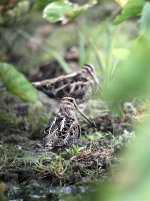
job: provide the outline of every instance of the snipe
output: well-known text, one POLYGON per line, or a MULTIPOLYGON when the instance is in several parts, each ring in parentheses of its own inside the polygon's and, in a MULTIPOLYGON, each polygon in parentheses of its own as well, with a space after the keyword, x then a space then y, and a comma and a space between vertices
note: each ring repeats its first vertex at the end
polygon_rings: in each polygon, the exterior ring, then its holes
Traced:
POLYGON ((43 138, 44 145, 46 149, 52 149, 56 147, 67 146, 69 146, 73 144, 77 144, 79 141, 79 139, 81 131, 79 123, 76 117, 75 111, 79 112, 93 127, 95 125, 87 118, 85 114, 80 111, 78 107, 74 98, 68 97, 64 97, 61 102, 60 106, 59 111, 56 116, 51 125, 49 125, 45 128, 44 133, 44 140, 43 138))
POLYGON ((96 76, 95 75, 95 71, 93 66, 88 64, 86 64, 82 69, 69 75, 63 75, 53 79, 49 79, 37 82, 34 82, 32 83, 34 87, 48 95, 50 97, 58 98, 60 99, 65 96, 70 96, 74 98, 75 98, 76 102, 79 103, 83 102, 92 94, 95 87, 95 83, 98 84, 98 80, 96 76))

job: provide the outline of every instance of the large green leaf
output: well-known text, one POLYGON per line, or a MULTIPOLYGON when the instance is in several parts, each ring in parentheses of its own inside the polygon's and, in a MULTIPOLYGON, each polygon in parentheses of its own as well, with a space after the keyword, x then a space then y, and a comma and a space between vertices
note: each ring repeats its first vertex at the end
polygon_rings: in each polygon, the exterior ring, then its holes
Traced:
POLYGON ((66 13, 73 11, 72 4, 70 2, 66 1, 58 1, 60 2, 55 2, 50 4, 44 9, 43 16, 45 18, 51 22, 56 22, 63 19, 65 17, 66 13))
POLYGON ((29 102, 34 103, 40 104, 39 100, 38 99, 36 91, 29 82, 24 76, 24 75, 17 71, 14 66, 11 65, 6 63, 0 63, 0 80, 1 78, 6 87, 12 94, 16 95, 22 99, 29 102))
POLYGON ((125 159, 121 161, 120 166, 115 173, 113 178, 111 178, 111 182, 107 183, 103 183, 99 184, 98 188, 95 187, 93 193, 92 191, 91 195, 87 194, 87 199, 83 199, 86 201, 146 201, 150 200, 150 188, 149 190, 150 184, 150 148, 149 144, 150 138, 149 132, 150 128, 150 120, 148 117, 136 130, 136 138, 134 138, 134 143, 132 140, 128 146, 125 152, 120 156, 124 158, 125 159))
POLYGON ((143 0, 128 0, 128 1, 124 6, 122 10, 121 14, 120 14, 117 16, 116 17, 113 22, 113 24, 118 24, 132 17, 140 15, 145 1, 143 0))
POLYGON ((89 1, 91 2, 81 6, 77 5, 79 4, 72 3, 67 0, 60 0, 49 4, 50 5, 47 5, 43 12, 43 17, 49 21, 52 22, 63 21, 61 22, 65 23, 71 20, 72 20, 81 14, 90 7, 97 2, 95 0, 89 1))

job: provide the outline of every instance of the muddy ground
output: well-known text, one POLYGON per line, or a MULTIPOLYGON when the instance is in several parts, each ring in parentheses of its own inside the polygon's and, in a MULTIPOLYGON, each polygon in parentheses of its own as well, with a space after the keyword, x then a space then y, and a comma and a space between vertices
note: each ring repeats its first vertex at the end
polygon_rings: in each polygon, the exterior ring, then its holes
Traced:
POLYGON ((116 115, 112 115, 104 103, 99 100, 90 100, 85 104, 80 105, 81 109, 89 116, 91 120, 95 122, 97 128, 93 128, 79 116, 82 133, 79 144, 72 147, 65 147, 48 151, 45 150, 42 143, 42 130, 49 120, 52 120, 59 106, 59 101, 52 99, 46 97, 43 93, 39 92, 39 96, 43 103, 43 106, 36 106, 23 102, 2 88, 0 92, 1 93, 0 106, 0 181, 4 182, 5 186, 5 193, 8 198, 22 198, 29 200, 29 195, 33 195, 44 196, 44 200, 52 200, 46 196, 54 197, 62 192, 61 196, 69 192, 72 193, 82 191, 84 192, 87 186, 94 182, 101 181, 110 180, 117 166, 121 159, 119 154, 123 149, 134 137, 134 111, 128 109, 123 118, 116 115))

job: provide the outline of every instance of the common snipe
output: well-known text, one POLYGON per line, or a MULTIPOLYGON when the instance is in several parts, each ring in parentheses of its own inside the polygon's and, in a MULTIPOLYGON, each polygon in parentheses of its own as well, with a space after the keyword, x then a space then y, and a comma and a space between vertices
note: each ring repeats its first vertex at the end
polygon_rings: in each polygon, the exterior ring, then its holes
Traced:
POLYGON ((94 126, 94 124, 87 118, 85 114, 80 111, 78 107, 74 98, 70 97, 64 97, 61 101, 59 111, 56 116, 51 125, 50 124, 45 128, 44 133, 44 138, 43 140, 45 148, 50 149, 54 149, 52 148, 58 147, 65 146, 63 145, 69 146, 73 144, 77 144, 79 140, 80 134, 81 132, 79 123, 76 117, 75 111, 79 112, 86 120, 94 126))
POLYGON ((53 97, 61 99, 61 98, 65 96, 69 96, 75 98, 76 102, 79 103, 84 102, 92 93, 95 87, 95 83, 99 84, 98 83, 98 80, 96 76, 95 75, 95 71, 93 66, 86 64, 82 69, 77 72, 67 75, 63 75, 53 79, 49 79, 37 82, 34 82, 32 83, 34 87, 48 95, 49 97, 53 97))

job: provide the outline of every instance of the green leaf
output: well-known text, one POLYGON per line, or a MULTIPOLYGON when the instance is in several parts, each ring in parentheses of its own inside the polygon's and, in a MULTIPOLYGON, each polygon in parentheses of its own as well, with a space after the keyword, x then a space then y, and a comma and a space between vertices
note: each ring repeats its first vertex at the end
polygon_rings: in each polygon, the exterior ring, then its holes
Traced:
POLYGON ((0 63, 0 78, 4 83, 8 91, 9 91, 13 94, 19 97, 23 100, 28 102, 40 104, 39 100, 38 99, 36 91, 26 78, 25 79, 24 75, 17 71, 14 66, 11 65, 6 63, 0 63))
POLYGON ((118 24, 132 17, 140 15, 145 1, 143 0, 129 0, 125 5, 122 10, 121 14, 117 16, 116 17, 113 22, 114 25, 118 24))
POLYGON ((97 1, 93 0, 89 3, 86 4, 82 6, 77 5, 79 4, 72 3, 66 0, 61 0, 48 4, 50 5, 47 5, 43 12, 43 17, 49 21, 52 22, 63 21, 61 22, 65 23, 69 21, 74 19, 81 14, 90 7, 94 5, 97 1))
POLYGON ((64 20, 66 14, 70 12, 73 12, 72 4, 70 2, 66 1, 58 1, 60 2, 55 2, 50 4, 44 9, 43 13, 43 17, 45 18, 51 22, 56 22, 62 20, 64 20))
POLYGON ((36 0, 34 7, 35 10, 39 11, 43 11, 44 8, 49 4, 56 1, 61 1, 59 0, 36 0))

